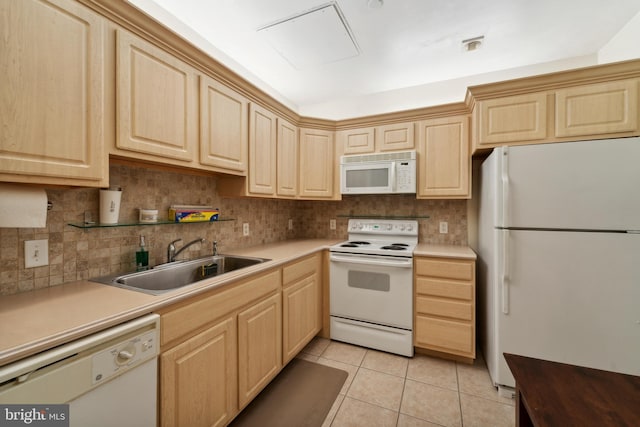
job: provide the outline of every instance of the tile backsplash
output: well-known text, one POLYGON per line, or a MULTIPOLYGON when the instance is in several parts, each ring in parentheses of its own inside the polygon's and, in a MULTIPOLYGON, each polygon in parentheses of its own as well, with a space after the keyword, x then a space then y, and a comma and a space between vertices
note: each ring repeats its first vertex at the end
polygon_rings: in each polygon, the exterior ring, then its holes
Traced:
POLYGON ((120 223, 137 222, 139 208, 159 209, 159 219, 165 219, 170 204, 192 204, 211 205, 220 209, 220 218, 233 220, 209 223, 152 225, 83 229, 72 227, 68 223, 83 223, 87 211, 96 222, 99 217, 99 189, 46 189, 47 194, 54 207, 49 211, 46 228, 0 228, 0 295, 7 295, 118 272, 135 270, 135 257, 140 235, 144 235, 149 253, 150 266, 166 262, 166 248, 170 241, 181 238, 177 246, 201 237, 207 239, 206 243, 193 245, 179 257, 192 258, 212 253, 212 242, 217 239, 219 251, 223 253, 227 250, 296 238, 327 238, 346 239, 347 216, 369 215, 392 216, 429 216, 420 220, 420 242, 462 245, 467 244, 466 200, 416 200, 414 196, 347 196, 341 201, 302 201, 249 198, 222 198, 217 192, 218 179, 214 176, 193 175, 120 165, 110 165, 110 181, 112 185, 121 187, 123 191, 119 219, 120 223), (49 239, 49 266, 24 269, 24 240, 49 239), (449 234, 439 234, 438 227, 439 221, 448 221, 449 234), (242 225, 245 221, 250 224, 250 236, 242 236, 242 225), (338 220, 336 230, 329 230, 329 221, 332 217, 338 220), (288 230, 288 219, 293 219, 293 230, 288 230))

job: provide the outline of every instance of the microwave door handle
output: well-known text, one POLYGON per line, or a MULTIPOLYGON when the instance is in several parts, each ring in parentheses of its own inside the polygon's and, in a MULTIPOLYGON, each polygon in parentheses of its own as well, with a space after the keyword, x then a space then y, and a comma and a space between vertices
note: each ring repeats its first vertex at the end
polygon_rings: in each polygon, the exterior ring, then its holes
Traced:
POLYGON ((391 171, 391 176, 390 183, 392 192, 395 192, 397 188, 396 171, 396 162, 391 162, 390 173, 391 171))

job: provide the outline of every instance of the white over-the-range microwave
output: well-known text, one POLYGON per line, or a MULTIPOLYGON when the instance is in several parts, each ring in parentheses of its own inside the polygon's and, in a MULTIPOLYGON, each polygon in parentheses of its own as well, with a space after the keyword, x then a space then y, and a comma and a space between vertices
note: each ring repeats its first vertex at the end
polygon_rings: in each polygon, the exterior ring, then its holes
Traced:
POLYGON ((353 194, 407 194, 416 193, 416 151, 411 151, 400 152, 341 156, 340 166, 341 180, 341 193, 346 195, 353 194))

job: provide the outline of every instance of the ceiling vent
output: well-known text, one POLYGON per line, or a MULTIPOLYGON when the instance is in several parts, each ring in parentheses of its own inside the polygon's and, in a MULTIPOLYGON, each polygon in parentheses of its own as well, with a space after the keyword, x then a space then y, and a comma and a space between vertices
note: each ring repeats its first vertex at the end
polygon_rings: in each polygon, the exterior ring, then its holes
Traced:
POLYGON ((462 41, 462 47, 464 51, 473 51, 477 50, 481 48, 484 41, 484 36, 480 36, 468 39, 462 41))
POLYGON ((297 69, 307 69, 314 66, 330 63, 358 56, 360 52, 357 43, 341 10, 336 2, 331 2, 262 27, 257 30, 281 56, 297 69))

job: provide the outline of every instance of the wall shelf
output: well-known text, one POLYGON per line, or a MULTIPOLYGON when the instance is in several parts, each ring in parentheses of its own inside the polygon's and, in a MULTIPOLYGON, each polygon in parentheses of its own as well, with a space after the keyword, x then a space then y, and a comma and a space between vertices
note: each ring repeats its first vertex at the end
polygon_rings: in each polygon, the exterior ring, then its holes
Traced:
POLYGON ((417 220, 428 219, 431 217, 427 215, 420 215, 416 216, 408 215, 405 216, 401 215, 367 215, 345 214, 339 214, 336 216, 340 218, 359 219, 376 219, 399 220, 417 220))
POLYGON ((99 223, 68 223, 67 225, 77 228, 83 229, 102 228, 126 227, 135 226, 150 226, 172 224, 177 224, 181 225, 188 224, 197 224, 223 222, 233 221, 236 219, 228 218, 224 218, 213 221, 208 221, 186 222, 177 222, 165 220, 161 220, 153 223, 139 223, 141 222, 129 223, 103 224, 99 223))

